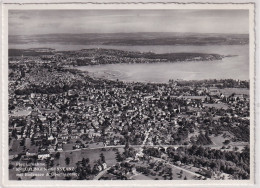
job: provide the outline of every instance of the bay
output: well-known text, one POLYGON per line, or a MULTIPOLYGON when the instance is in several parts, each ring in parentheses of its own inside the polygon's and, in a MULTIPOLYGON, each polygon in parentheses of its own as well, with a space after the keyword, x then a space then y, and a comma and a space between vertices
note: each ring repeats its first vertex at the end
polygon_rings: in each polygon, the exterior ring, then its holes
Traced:
POLYGON ((145 52, 151 51, 155 53, 171 53, 186 52, 209 53, 216 53, 222 55, 234 55, 231 57, 227 57, 222 60, 210 61, 194 61, 180 62, 164 63, 142 64, 113 64, 77 67, 83 71, 87 71, 91 75, 98 78, 102 78, 114 80, 118 79, 123 81, 132 82, 146 82, 167 83, 171 79, 195 80, 212 79, 230 79, 249 80, 249 47, 246 45, 239 45, 235 46, 148 46, 138 46, 132 47, 120 46, 116 49, 145 52))
POLYGON ((28 48, 40 48, 42 47, 53 48, 59 51, 78 50, 96 48, 113 49, 129 51, 149 52, 158 53, 177 53, 181 52, 202 53, 213 53, 223 55, 235 55, 232 57, 227 57, 219 61, 208 61, 194 62, 190 61, 186 62, 161 63, 147 64, 118 64, 100 65, 77 67, 81 70, 86 71, 94 77, 110 79, 114 80, 118 79, 124 81, 130 82, 134 81, 145 82, 152 82, 165 83, 172 79, 194 80, 211 79, 232 79, 249 80, 249 45, 218 45, 196 46, 181 45, 177 46, 162 45, 138 46, 121 46, 99 45, 79 45, 46 43, 44 44, 34 43, 32 44, 13 44, 8 47, 11 48, 23 49, 28 48))

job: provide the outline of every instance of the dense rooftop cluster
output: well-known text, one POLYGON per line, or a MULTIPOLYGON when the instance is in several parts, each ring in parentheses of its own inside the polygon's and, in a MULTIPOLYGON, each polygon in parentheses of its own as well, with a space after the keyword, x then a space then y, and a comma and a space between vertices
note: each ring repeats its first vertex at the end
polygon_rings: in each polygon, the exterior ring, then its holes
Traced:
MULTIPOLYGON (((76 150, 116 147, 124 148, 124 152, 120 154, 117 166, 110 165, 111 169, 107 173, 115 173, 112 175, 131 179, 136 172, 141 173, 145 171, 138 161, 135 165, 135 160, 157 160, 163 156, 169 163, 189 165, 196 161, 197 165, 193 164, 197 172, 201 161, 195 157, 193 162, 183 159, 184 155, 200 156, 202 153, 191 153, 190 148, 199 145, 203 148, 203 152, 216 154, 212 150, 220 152, 222 156, 226 156, 230 153, 241 158, 240 163, 230 160, 238 167, 230 169, 231 164, 225 164, 227 157, 216 157, 204 156, 208 161, 208 169, 200 170, 200 174, 204 177, 211 178, 225 174, 233 175, 230 179, 249 178, 249 169, 244 166, 249 165, 249 151, 243 148, 249 144, 249 82, 236 80, 170 81, 164 84, 146 83, 130 83, 93 78, 84 72, 73 69, 72 65, 81 61, 97 64, 101 64, 127 60, 125 52, 105 50, 84 50, 82 51, 65 53, 52 51, 53 55, 17 57, 11 57, 9 64, 9 140, 10 148, 9 153, 11 162, 18 161, 42 160, 54 161, 52 165, 56 166, 55 157, 56 153, 72 152, 76 150), (208 173, 211 163, 217 159, 222 160, 223 164, 208 173), (127 160, 133 165, 119 165, 127 160), (123 171, 130 173, 126 176, 123 171), (174 148, 170 151, 166 148, 174 148), (122 60, 120 53, 123 53, 122 60)), ((98 161, 89 166, 87 172, 79 168, 80 178, 87 179, 107 168, 103 159, 102 163, 98 161)), ((163 174, 167 174, 165 179, 170 179, 174 177, 166 166, 163 174)), ((129 52, 128 56, 132 60, 136 54, 129 52)))

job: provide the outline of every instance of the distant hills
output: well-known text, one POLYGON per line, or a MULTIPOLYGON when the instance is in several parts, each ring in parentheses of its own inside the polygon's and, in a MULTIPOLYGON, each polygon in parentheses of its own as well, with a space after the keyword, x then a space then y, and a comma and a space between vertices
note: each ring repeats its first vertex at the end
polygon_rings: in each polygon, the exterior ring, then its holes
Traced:
POLYGON ((43 44, 48 43, 67 44, 74 45, 139 45, 243 45, 249 43, 249 34, 212 34, 190 33, 160 33, 149 32, 145 33, 95 33, 73 34, 53 34, 31 35, 9 35, 9 44, 18 44, 39 43, 43 44))

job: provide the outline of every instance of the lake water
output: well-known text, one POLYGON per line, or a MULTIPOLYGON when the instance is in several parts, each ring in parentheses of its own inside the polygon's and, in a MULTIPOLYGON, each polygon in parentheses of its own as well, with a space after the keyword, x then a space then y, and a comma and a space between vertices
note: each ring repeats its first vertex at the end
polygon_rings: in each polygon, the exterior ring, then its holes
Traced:
POLYGON ((114 48, 118 49, 144 52, 151 51, 155 53, 186 52, 190 52, 215 53, 223 55, 236 55, 238 56, 224 58, 223 60, 194 62, 191 61, 187 62, 161 63, 147 64, 114 64, 78 67, 78 69, 89 72, 94 77, 110 79, 114 80, 118 79, 124 81, 131 81, 167 83, 171 79, 197 80, 208 79, 232 79, 249 80, 249 47, 247 46, 237 45, 239 46, 134 46, 136 47, 125 46, 114 48))
POLYGON ((57 50, 75 50, 95 48, 99 48, 116 49, 130 51, 132 51, 162 53, 195 52, 200 53, 214 53, 222 55, 238 55, 234 57, 227 57, 220 61, 185 62, 169 63, 139 64, 114 64, 78 67, 78 69, 88 71, 93 76, 101 78, 105 78, 115 80, 117 79, 125 81, 154 82, 158 82, 165 83, 172 79, 196 80, 209 79, 232 79, 249 80, 249 45, 219 45, 197 46, 162 46, 158 45, 150 46, 120 46, 98 45, 70 45, 46 43, 46 44, 36 44, 23 45, 10 45, 9 48, 18 48, 22 49, 26 48, 43 47, 53 48, 57 50))

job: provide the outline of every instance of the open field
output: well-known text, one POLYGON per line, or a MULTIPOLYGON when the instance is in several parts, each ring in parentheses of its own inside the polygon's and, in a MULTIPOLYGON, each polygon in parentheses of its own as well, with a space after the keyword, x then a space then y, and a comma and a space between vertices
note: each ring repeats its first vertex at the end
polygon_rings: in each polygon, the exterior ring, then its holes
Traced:
POLYGON ((250 95, 249 94, 249 89, 243 88, 225 88, 223 89, 219 89, 221 93, 223 93, 225 95, 229 96, 233 94, 233 93, 238 94, 250 95))
POLYGON ((231 140, 228 138, 224 138, 223 135, 219 135, 217 136, 210 136, 210 138, 214 145, 219 146, 225 145, 222 143, 226 140, 231 140))

